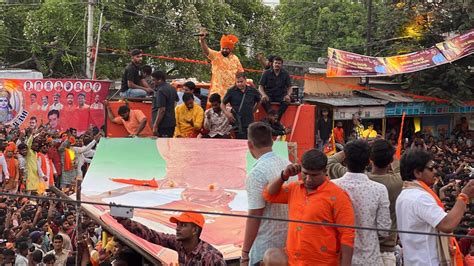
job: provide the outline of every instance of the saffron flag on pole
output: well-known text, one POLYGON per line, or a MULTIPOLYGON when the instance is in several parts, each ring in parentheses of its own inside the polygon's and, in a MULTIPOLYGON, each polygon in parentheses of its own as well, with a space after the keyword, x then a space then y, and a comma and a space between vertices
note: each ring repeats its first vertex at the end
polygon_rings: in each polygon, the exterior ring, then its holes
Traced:
POLYGON ((323 152, 327 155, 325 156, 330 156, 334 154, 336 152, 336 148, 334 134, 333 129, 331 135, 329 142, 323 146, 323 152))
POLYGON ((402 144, 403 128, 404 126, 405 112, 403 112, 402 117, 400 130, 398 140, 396 151, 396 157, 399 161, 401 157, 402 144))

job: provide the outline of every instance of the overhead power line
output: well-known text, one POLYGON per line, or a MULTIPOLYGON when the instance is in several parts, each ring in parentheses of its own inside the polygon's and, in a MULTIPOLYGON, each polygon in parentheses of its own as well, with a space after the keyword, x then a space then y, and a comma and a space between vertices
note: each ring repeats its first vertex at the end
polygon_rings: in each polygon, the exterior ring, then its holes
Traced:
POLYGON ((79 201, 71 199, 66 199, 42 196, 29 195, 25 194, 16 194, 0 192, 0 196, 14 197, 17 198, 22 197, 39 200, 52 201, 56 201, 80 205, 84 204, 111 207, 117 207, 149 210, 171 212, 189 212, 210 215, 225 216, 239 218, 247 218, 266 220, 291 223, 298 223, 319 226, 323 226, 341 228, 346 228, 359 230, 376 231, 395 233, 402 234, 400 233, 409 234, 424 235, 448 237, 452 237, 474 239, 474 236, 454 234, 436 233, 390 229, 386 229, 358 226, 354 226, 332 223, 303 220, 288 219, 265 216, 247 215, 242 214, 204 211, 188 210, 171 208, 149 207, 130 205, 119 205, 111 203, 107 203, 87 201, 79 201))

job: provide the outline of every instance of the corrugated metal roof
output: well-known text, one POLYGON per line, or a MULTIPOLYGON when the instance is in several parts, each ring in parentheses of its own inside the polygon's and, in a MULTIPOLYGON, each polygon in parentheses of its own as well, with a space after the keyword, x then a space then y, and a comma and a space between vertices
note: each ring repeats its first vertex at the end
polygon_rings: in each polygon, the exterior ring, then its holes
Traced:
POLYGON ((387 91, 364 90, 363 90, 359 91, 357 91, 357 93, 384 100, 391 102, 415 102, 416 100, 398 93, 394 93, 387 91))
POLYGON ((335 106, 375 106, 386 105, 389 101, 377 99, 362 97, 353 96, 351 97, 324 98, 318 98, 313 96, 313 97, 309 96, 304 98, 304 101, 312 103, 321 103, 330 105, 335 106))

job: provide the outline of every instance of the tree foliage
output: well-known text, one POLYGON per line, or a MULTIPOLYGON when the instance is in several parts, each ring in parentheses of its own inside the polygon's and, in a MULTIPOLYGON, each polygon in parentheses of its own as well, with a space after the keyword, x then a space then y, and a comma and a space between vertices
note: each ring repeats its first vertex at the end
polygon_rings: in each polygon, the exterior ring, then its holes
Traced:
MULTIPOLYGON (((103 11, 104 20, 112 25, 109 31, 101 31, 100 48, 113 48, 117 51, 100 50, 97 63, 97 74, 99 78, 119 78, 124 66, 130 60, 124 52, 134 48, 139 48, 149 54, 205 60, 195 36, 201 26, 208 27, 210 34, 208 41, 211 48, 219 49, 219 41, 222 34, 231 33, 239 36, 240 42, 235 52, 245 66, 252 67, 257 63, 253 55, 264 48, 271 48, 276 41, 277 30, 273 25, 273 10, 258 1, 202 1, 192 4, 177 0, 171 1, 105 1, 95 9, 95 36, 97 31, 100 12, 103 11)), ((3 5, 0 17, 0 33, 8 38, 0 39, 0 54, 3 58, 3 63, 7 66, 39 69, 47 76, 56 77, 66 77, 71 76, 84 77, 86 20, 85 22, 86 2, 67 2, 60 0, 47 0, 38 6, 28 7, 3 5)), ((194 77, 204 80, 209 79, 209 66, 204 66, 186 63, 159 60, 148 56, 146 63, 167 71, 174 77, 194 77)))
MULTIPOLYGON (((444 40, 449 33, 462 33, 467 30, 474 28, 474 6, 445 1, 433 3, 427 3, 423 1, 373 1, 372 41, 367 44, 367 18, 368 14, 367 1, 322 1, 309 2, 305 1, 282 1, 277 11, 284 22, 280 30, 284 42, 282 52, 287 58, 302 60, 315 61, 319 57, 327 56, 327 47, 335 48, 366 55, 367 46, 371 47, 371 56, 389 56, 408 53, 428 48, 444 40)), ((403 88, 412 92, 448 99, 453 103, 458 103, 462 100, 472 99, 474 95, 472 75, 467 67, 473 63, 471 57, 432 69, 425 70, 410 74, 391 77, 395 81, 402 82, 403 88)))

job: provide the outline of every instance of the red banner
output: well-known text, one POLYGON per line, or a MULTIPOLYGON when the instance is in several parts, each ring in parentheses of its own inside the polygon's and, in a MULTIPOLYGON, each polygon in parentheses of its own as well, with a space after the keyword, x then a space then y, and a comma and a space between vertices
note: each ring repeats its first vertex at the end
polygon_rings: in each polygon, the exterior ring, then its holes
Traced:
POLYGON ((22 128, 31 127, 36 127, 41 124, 48 125, 51 130, 63 131, 69 128, 75 128, 80 133, 84 132, 90 127, 103 127, 105 115, 103 102, 107 97, 109 89, 111 83, 107 81, 87 80, 32 79, 31 80, 17 79, 0 79, 0 123, 8 124, 22 128))
POLYGON ((436 46, 444 55, 449 61, 453 61, 469 55, 474 53, 474 28, 468 32, 462 35, 453 38, 444 42, 436 44, 436 46))

